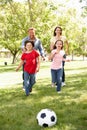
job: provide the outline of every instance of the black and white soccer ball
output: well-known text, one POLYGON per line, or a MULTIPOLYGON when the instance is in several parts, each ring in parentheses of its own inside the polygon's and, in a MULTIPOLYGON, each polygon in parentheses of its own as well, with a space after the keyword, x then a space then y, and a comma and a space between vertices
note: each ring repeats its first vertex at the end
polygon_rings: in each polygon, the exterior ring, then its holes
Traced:
POLYGON ((36 120, 37 118, 38 125, 42 126, 43 127, 50 127, 56 124, 57 120, 57 118, 56 114, 53 110, 49 109, 42 109, 37 115, 36 120))

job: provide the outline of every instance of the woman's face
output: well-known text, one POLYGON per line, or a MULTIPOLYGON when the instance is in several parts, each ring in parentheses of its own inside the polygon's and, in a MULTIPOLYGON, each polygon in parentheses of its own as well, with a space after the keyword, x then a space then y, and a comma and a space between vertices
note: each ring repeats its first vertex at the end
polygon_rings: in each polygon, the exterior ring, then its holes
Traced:
POLYGON ((60 34, 61 36, 61 29, 60 28, 56 28, 55 32, 56 34, 60 34))

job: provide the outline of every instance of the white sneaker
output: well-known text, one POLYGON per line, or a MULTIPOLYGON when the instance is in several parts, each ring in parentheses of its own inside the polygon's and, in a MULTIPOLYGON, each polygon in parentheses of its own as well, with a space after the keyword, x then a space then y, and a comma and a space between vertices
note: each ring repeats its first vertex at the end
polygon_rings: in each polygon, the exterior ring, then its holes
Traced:
POLYGON ((62 82, 62 86, 61 84, 62 87, 66 85, 65 82, 62 82))
POLYGON ((54 87, 55 87, 55 83, 52 83, 51 86, 54 87))
POLYGON ((57 91, 57 93, 61 93, 61 91, 57 91))
POLYGON ((24 92, 25 90, 24 85, 22 88, 24 92))

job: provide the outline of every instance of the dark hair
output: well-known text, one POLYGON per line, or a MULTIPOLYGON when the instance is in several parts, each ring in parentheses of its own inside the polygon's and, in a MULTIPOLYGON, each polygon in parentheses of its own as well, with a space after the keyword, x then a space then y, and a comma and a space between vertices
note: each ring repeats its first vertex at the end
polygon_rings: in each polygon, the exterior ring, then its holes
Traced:
POLYGON ((24 44, 26 48, 27 43, 31 43, 34 48, 34 42, 30 40, 26 40, 24 44))
POLYGON ((54 33, 53 35, 56 36, 56 33, 55 32, 57 28, 59 28, 61 32, 60 31, 60 35, 62 35, 62 28, 59 26, 57 26, 56 28, 55 26, 54 33))
POLYGON ((63 49, 63 41, 61 40, 57 40, 54 45, 53 48, 54 49, 56 49, 56 43, 59 41, 61 41, 62 45, 61 49, 63 49))

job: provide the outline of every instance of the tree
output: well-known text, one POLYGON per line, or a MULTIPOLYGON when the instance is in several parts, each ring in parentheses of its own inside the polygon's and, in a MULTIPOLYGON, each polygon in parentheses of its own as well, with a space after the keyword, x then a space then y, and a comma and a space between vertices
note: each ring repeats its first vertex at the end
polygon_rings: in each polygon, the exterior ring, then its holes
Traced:
POLYGON ((1 26, 2 24, 0 32, 1 35, 0 40, 1 38, 0 43, 1 45, 6 48, 10 51, 13 57, 12 63, 14 63, 16 58, 16 56, 20 50, 21 40, 20 40, 22 36, 24 30, 25 33, 25 29, 22 28, 27 25, 25 24, 24 26, 24 17, 22 17, 22 14, 20 8, 23 5, 19 4, 19 5, 16 3, 12 2, 8 2, 8 4, 6 5, 4 5, 4 9, 2 9, 1 16, 2 21, 1 26))
POLYGON ((14 2, 11 0, 3 0, 0 5, 1 12, 0 13, 0 45, 5 46, 3 47, 8 48, 13 56, 13 60, 12 63, 14 63, 16 57, 19 52, 21 43, 21 41, 27 34, 27 29, 32 26, 36 28, 36 34, 41 40, 45 49, 49 52, 50 50, 50 48, 49 48, 51 36, 53 35, 53 31, 55 27, 56 26, 60 25, 63 29, 63 34, 66 35, 67 39, 69 40, 70 50, 70 54, 72 53, 73 55, 73 52, 78 53, 78 48, 81 48, 79 49, 83 48, 82 45, 84 46, 86 42, 86 37, 87 31, 82 31, 84 27, 86 30, 86 24, 84 24, 84 21, 82 16, 80 14, 78 18, 78 13, 79 11, 73 6, 74 7, 69 7, 67 6, 67 2, 71 2, 68 0, 66 0, 65 3, 61 3, 61 1, 57 3, 54 3, 53 0, 42 0, 44 1, 38 0, 27 0, 23 3, 20 3, 14 2), (84 39, 84 43, 83 40, 83 38, 84 39))

